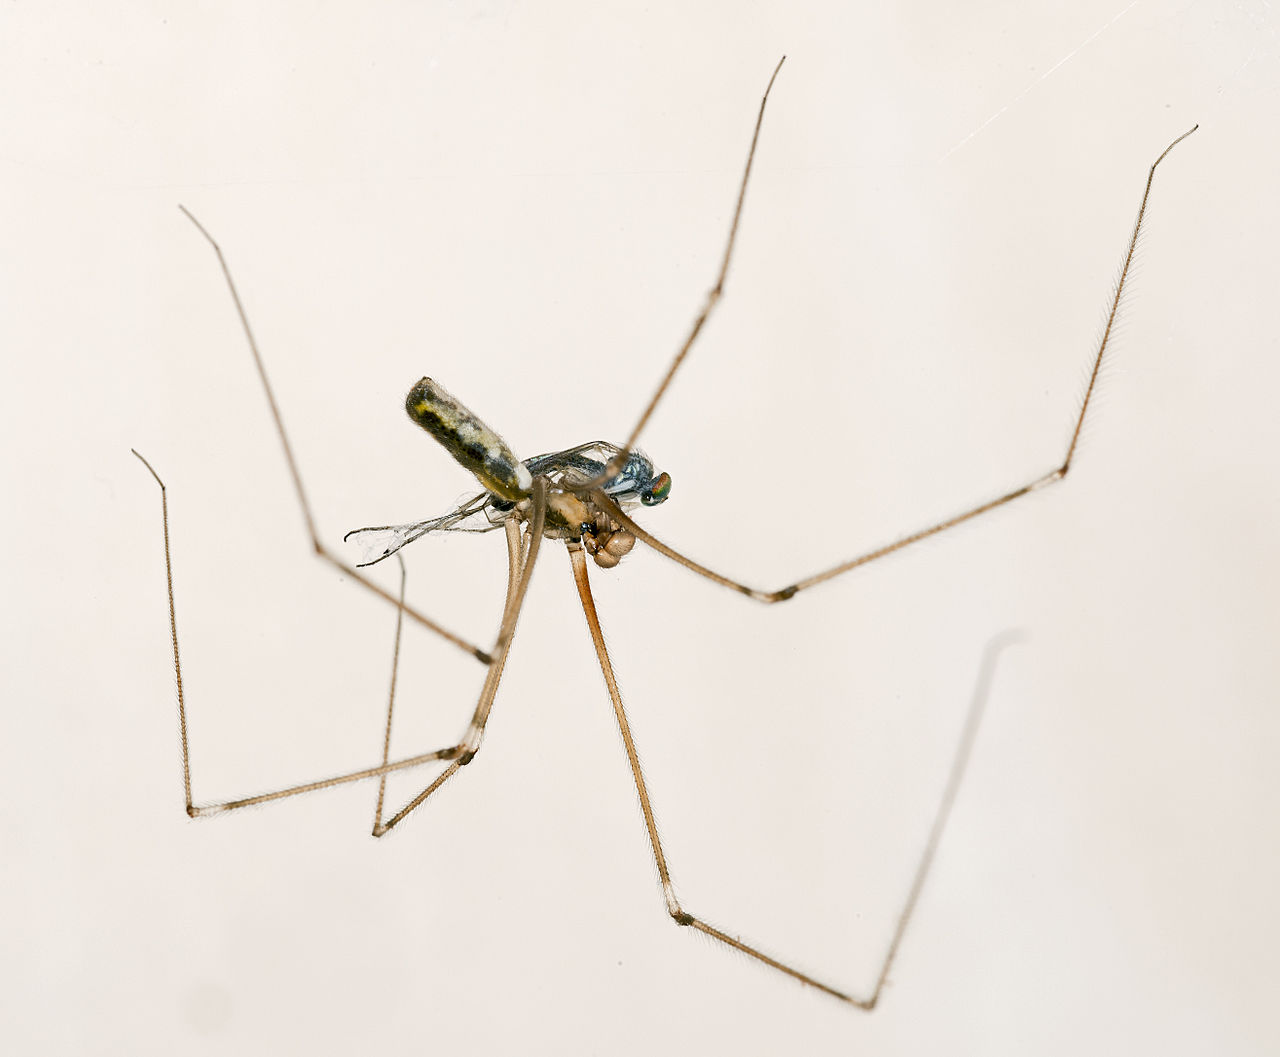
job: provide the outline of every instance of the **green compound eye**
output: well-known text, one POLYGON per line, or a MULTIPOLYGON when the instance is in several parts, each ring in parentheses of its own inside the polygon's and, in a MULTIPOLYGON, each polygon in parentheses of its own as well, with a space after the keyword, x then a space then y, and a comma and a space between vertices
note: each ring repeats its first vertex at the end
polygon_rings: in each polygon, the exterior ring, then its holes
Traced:
POLYGON ((641 504, 648 506, 658 505, 666 500, 670 493, 672 480, 668 473, 664 472, 653 480, 647 490, 640 495, 641 504))

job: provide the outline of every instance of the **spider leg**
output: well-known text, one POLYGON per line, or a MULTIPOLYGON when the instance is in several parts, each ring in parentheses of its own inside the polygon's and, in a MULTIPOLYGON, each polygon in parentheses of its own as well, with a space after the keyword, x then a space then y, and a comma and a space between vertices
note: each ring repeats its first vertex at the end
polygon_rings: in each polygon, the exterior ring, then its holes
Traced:
MULTIPOLYGON (((475 757, 479 750, 527 592, 529 582, 540 548, 546 511, 547 480, 541 476, 534 478, 532 513, 522 540, 517 522, 509 519, 505 525, 508 548, 508 586, 503 616, 479 698, 471 720, 461 740, 441 757, 450 760, 449 764, 434 780, 383 824, 382 817, 383 788, 381 783, 372 835, 380 838, 398 824, 475 757)), ((391 717, 389 706, 386 738, 384 742, 384 761, 388 755, 391 717)))
POLYGON ((872 990, 862 997, 826 984, 685 910, 677 898, 631 730, 606 647, 589 582, 585 554, 579 544, 568 545, 573 574, 604 680, 609 694, 640 803, 650 845, 669 916, 677 925, 690 927, 794 979, 860 1009, 871 1011, 877 1004, 922 891, 959 790, 974 745, 1000 650, 1014 639, 1006 635, 992 642, 984 653, 980 673, 950 769, 946 786, 936 809, 929 834, 872 990))
POLYGON ((625 441, 598 478, 573 490, 581 490, 603 484, 618 473, 701 332, 721 299, 734 249, 747 188, 769 94, 786 58, 784 55, 775 68, 761 100, 741 181, 730 229, 715 282, 707 294, 703 305, 683 343, 668 366, 667 370, 625 441))
POLYGON ((288 436, 251 327, 229 267, 219 244, 189 210, 180 205, 179 209, 188 217, 214 250, 232 298, 272 415, 313 550, 318 556, 368 590, 395 605, 410 618, 487 665, 491 661, 488 654, 412 607, 403 605, 390 593, 331 551, 320 539, 288 436))
MULTIPOLYGON (((453 749, 437 750, 391 762, 385 750, 380 765, 338 775, 240 799, 202 805, 195 805, 192 794, 188 729, 176 617, 167 504, 167 492, 164 482, 146 459, 135 450, 134 454, 151 474, 160 488, 162 501, 162 518, 168 605, 179 718, 184 790, 187 815, 191 817, 207 816, 382 775, 417 766, 446 757, 453 749)), ((391 694, 394 700, 395 672, 398 663, 401 618, 398 610, 391 694)), ((400 604, 404 596, 405 577, 403 563, 401 569, 400 604)))
POLYGON ((479 703, 464 738, 455 745, 393 761, 389 759, 391 725, 399 658, 403 613, 411 612, 403 604, 406 577, 402 562, 399 597, 391 596, 398 606, 391 682, 381 764, 244 798, 198 805, 193 802, 187 716, 177 626, 171 555, 166 485, 148 461, 139 452, 133 451, 160 487, 168 605, 178 707, 186 814, 192 817, 203 817, 375 777, 380 779, 374 831, 378 837, 390 829, 476 754, 498 686, 538 550, 545 513, 545 478, 535 479, 533 513, 528 531, 537 535, 522 542, 516 522, 508 522, 509 568, 508 586, 502 621, 490 657, 479 703), (423 793, 384 825, 381 820, 386 774, 440 760, 449 761, 449 765, 423 793))
MULTIPOLYGON (((1195 126, 1170 143, 1150 167, 1139 209, 1108 313, 1105 328, 1093 360, 1090 375, 1062 462, 1057 467, 1003 494, 822 571, 775 590, 758 589, 715 571, 686 556, 658 539, 631 519, 607 496, 597 489, 591 492, 593 499, 630 532, 660 553, 705 578, 764 603, 775 603, 789 599, 801 591, 829 580, 997 509, 1064 478, 1070 470, 1086 415, 1090 406, 1145 218, 1156 169, 1176 145, 1197 130, 1195 126)), ((673 365, 673 372, 687 347, 673 365)))

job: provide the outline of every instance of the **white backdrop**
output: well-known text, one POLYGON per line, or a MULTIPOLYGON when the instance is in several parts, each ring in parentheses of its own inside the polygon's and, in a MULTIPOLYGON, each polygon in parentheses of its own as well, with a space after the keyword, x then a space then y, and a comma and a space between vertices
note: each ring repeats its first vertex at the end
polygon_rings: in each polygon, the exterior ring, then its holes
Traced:
MULTIPOLYGON (((81 1053, 1268 1053, 1277 1050, 1276 654, 1277 508, 1276 22, 1265 3, 1084 3, 1072 5, 651 4, 620 15, 590 4, 225 4, 197 13, 159 4, 8 6, 0 17, 0 136, 5 572, 1 1018, 14 1052, 81 1053), (642 444, 675 479, 671 500, 645 521, 675 545, 762 586, 777 586, 1047 471, 1060 458, 1147 170, 1166 142, 1201 122, 1160 171, 1121 329, 1071 478, 1012 508, 770 610, 719 590, 641 548, 595 586, 680 892, 690 909, 844 988, 869 987, 924 837, 985 645, 1013 628, 1029 638, 1002 656, 969 778, 880 1009, 867 1017, 667 922, 627 769, 560 547, 539 566, 483 753, 448 791, 381 843, 368 837, 374 790, 364 785, 194 823, 183 815, 156 489, 128 449, 144 451, 169 482, 197 799, 205 803, 369 764, 378 756, 394 614, 310 558, 278 446, 213 255, 175 206, 187 204, 223 242, 253 318, 324 534, 440 513, 473 485, 401 412, 407 386, 431 373, 528 455, 626 431, 688 325, 716 267, 760 91, 783 52, 725 303, 642 444)), ((407 551, 414 602, 478 641, 491 637, 502 598, 503 544, 493 537, 422 540, 407 551)), ((448 744, 463 729, 480 668, 421 633, 406 638, 397 755, 448 744)))

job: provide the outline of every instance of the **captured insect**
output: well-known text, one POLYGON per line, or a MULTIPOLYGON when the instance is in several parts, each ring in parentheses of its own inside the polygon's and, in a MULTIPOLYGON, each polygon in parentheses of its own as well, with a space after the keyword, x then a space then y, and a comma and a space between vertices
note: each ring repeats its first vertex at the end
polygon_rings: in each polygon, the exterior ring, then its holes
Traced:
MULTIPOLYGON (((625 751, 668 914, 677 925, 691 928, 785 975, 860 1009, 871 1010, 878 1002, 929 871, 959 789, 980 718, 983 690, 975 692, 930 829, 872 988, 860 996, 820 980, 691 912, 677 899, 642 768, 599 621, 588 574, 588 558, 603 570, 617 566, 639 542, 696 574, 761 603, 776 603, 1001 507, 1067 476, 1096 386, 1144 221, 1156 168, 1194 128, 1175 139, 1152 163, 1079 410, 1062 461, 1048 472, 952 516, 776 590, 762 590, 736 581, 675 551, 635 519, 641 508, 661 506, 671 495, 673 480, 636 446, 646 426, 721 299, 733 254, 766 106, 784 59, 775 68, 760 102, 718 273, 687 335, 643 411, 621 444, 600 440, 521 460, 496 431, 439 383, 425 376, 410 389, 405 405, 408 415, 478 480, 481 491, 444 514, 408 524, 364 527, 349 532, 343 539, 362 548, 362 560, 352 564, 321 541, 263 361, 229 267, 217 242, 190 212, 183 210, 215 252, 267 399, 311 542, 318 556, 397 608, 395 650, 381 761, 375 766, 240 799, 197 805, 192 799, 187 723, 176 622, 166 489, 157 472, 138 454, 161 488, 170 627, 178 699, 186 809, 190 817, 202 817, 365 779, 379 781, 373 834, 382 837, 477 758, 544 539, 563 542, 625 751), (480 648, 405 602, 403 548, 422 537, 440 532, 497 532, 506 534, 507 583, 500 625, 491 647, 480 648), (467 726, 455 744, 405 758, 389 758, 396 669, 405 617, 475 658, 486 670, 482 687, 467 726), (441 771, 399 810, 383 817, 387 774, 431 763, 443 765, 441 771), (386 590, 357 569, 393 557, 402 564, 399 594, 386 590)), ((989 677, 993 654, 989 654, 979 686, 989 677)))

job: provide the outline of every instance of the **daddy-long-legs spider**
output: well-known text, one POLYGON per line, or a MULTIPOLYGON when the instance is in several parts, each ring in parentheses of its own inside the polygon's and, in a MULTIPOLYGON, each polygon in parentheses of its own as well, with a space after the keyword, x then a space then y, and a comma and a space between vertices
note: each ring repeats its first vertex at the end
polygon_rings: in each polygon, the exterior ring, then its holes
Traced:
POLYGON ((805 984, 861 1009, 876 1006, 931 864, 965 768, 994 654, 989 654, 934 820, 872 987, 862 993, 814 975, 744 938, 715 924, 684 905, 677 896, 637 751, 597 614, 588 574, 588 556, 604 569, 616 566, 638 541, 702 577, 762 603, 783 603, 805 590, 1009 504, 1067 476, 1088 413, 1139 238, 1156 169, 1187 131, 1153 161, 1080 407, 1059 465, 980 503, 819 572, 771 590, 749 585, 674 550, 631 517, 636 505, 655 506, 667 499, 672 481, 641 453, 637 441, 721 299, 732 258, 766 105, 781 61, 761 100, 718 275, 689 332, 636 423, 620 445, 600 440, 521 461, 496 432, 433 380, 424 377, 409 392, 406 411, 478 479, 484 490, 444 515, 416 523, 353 530, 348 536, 364 545, 366 565, 384 559, 429 532, 504 530, 508 554, 507 588, 499 629, 491 645, 479 646, 405 600, 403 572, 398 595, 362 574, 321 540, 252 329, 220 246, 193 215, 186 213, 216 252, 265 392, 314 549, 320 557, 397 607, 396 653, 380 762, 357 770, 256 795, 208 804, 194 803, 168 538, 167 499, 164 506, 165 550, 175 671, 177 675, 186 807, 192 817, 210 815, 361 780, 379 780, 373 835, 384 836, 474 760, 479 752, 544 538, 565 543, 578 595, 622 739, 667 910, 674 923, 692 929, 805 984), (456 742, 392 760, 390 749, 401 626, 406 616, 484 665, 484 684, 467 725, 456 742), (441 768, 401 808, 383 813, 387 775, 435 763, 441 768))

